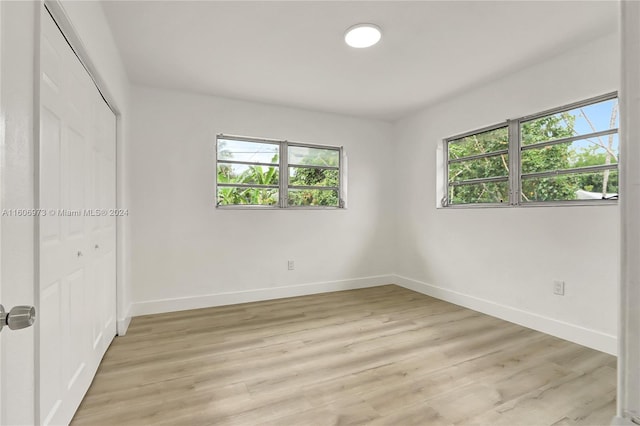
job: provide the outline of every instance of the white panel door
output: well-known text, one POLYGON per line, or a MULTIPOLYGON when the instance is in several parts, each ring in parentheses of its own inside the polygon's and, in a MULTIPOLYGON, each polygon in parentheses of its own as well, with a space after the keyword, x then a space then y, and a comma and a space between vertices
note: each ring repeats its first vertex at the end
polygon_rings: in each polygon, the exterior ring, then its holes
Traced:
POLYGON ((102 356, 115 335, 115 260, 115 225, 105 213, 115 205, 115 193, 111 199, 115 181, 113 148, 115 144, 115 118, 100 95, 92 80, 69 46, 47 11, 43 7, 41 48, 40 167, 40 207, 48 213, 40 219, 40 286, 39 381, 40 397, 39 408, 40 422, 44 424, 68 424, 92 381, 102 356))
POLYGON ((91 166, 88 177, 90 206, 93 206, 91 214, 87 217, 90 242, 90 255, 87 259, 91 276, 92 300, 92 309, 94 313, 91 326, 92 348, 95 357, 101 358, 116 332, 116 255, 116 217, 113 210, 116 203, 115 149, 116 127, 115 116, 96 91, 97 97, 94 102, 93 117, 92 142, 90 150, 90 162, 91 166))

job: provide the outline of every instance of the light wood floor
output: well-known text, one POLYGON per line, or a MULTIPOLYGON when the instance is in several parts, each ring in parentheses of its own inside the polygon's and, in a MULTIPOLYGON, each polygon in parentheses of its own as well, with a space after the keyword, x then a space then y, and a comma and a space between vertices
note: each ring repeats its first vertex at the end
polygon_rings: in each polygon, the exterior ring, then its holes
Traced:
POLYGON ((196 425, 341 425, 352 424, 393 425, 576 425, 608 425, 615 411, 616 378, 614 357, 395 286, 380 287, 134 318, 126 336, 116 338, 106 355, 93 384, 74 419, 74 425, 142 425, 151 424, 196 425))

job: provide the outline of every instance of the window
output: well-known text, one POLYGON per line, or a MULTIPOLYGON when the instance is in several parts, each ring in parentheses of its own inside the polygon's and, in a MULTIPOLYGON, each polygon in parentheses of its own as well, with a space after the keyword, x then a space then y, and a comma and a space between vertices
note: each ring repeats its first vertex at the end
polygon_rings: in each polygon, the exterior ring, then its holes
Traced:
POLYGON ((546 112, 508 121, 498 125, 450 138, 445 140, 445 156, 447 190, 442 205, 535 205, 555 203, 600 203, 618 199, 618 98, 614 93, 546 112))
POLYGON ((343 207, 342 192, 342 148, 338 147, 312 145, 285 141, 259 139, 222 135, 217 136, 217 174, 216 203, 217 207, 232 206, 256 206, 278 208, 307 207, 343 207))
POLYGON ((498 203, 509 202, 509 153, 508 126, 502 126, 448 141, 448 164, 449 198, 450 204, 485 203, 498 203))

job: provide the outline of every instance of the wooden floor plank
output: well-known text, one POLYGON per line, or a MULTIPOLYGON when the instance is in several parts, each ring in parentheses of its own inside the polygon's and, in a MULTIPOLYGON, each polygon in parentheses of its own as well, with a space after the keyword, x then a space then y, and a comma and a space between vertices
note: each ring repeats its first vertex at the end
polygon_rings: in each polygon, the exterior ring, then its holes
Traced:
POLYGON ((73 425, 213 425, 498 425, 607 425, 615 412, 615 357, 392 285, 379 287, 139 317, 133 319, 127 336, 117 337, 105 356, 92 385, 74 419, 73 425))

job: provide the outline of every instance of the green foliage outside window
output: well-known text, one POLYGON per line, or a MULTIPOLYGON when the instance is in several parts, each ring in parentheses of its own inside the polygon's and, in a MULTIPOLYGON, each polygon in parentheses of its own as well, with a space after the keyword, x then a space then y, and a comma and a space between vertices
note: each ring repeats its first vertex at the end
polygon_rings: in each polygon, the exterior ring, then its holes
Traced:
MULTIPOLYGON (((275 206, 279 204, 280 182, 279 151, 270 158, 264 155, 274 150, 275 144, 269 145, 263 150, 259 142, 239 142, 234 149, 230 148, 226 140, 218 139, 218 150, 217 180, 218 184, 217 201, 218 205, 258 205, 275 206), (234 161, 254 161, 257 156, 261 159, 255 162, 269 163, 274 165, 255 164, 255 165, 234 163, 234 161)), ((339 155, 340 151, 336 149, 313 148, 291 145, 289 149, 289 185, 296 188, 288 188, 288 206, 339 206, 340 164, 339 155)))
MULTIPOLYGON (((276 205, 278 202, 279 189, 271 188, 259 188, 251 187, 247 188, 239 187, 221 187, 218 188, 218 201, 220 205, 276 205)), ((278 167, 250 166, 240 174, 234 174, 231 166, 221 163, 218 167, 218 183, 254 184, 265 185, 277 185, 278 181, 278 167)))
MULTIPOLYGON (((338 188, 340 176, 338 169, 329 169, 309 167, 290 167, 289 185, 296 186, 321 187, 329 187, 338 188)), ((339 206, 339 194, 337 189, 323 189, 306 188, 302 189, 289 189, 289 205, 294 206, 339 206)), ((294 154, 298 151, 302 154, 293 159, 294 155, 290 155, 290 163, 307 166, 339 167, 339 151, 335 150, 319 149, 308 149, 297 147, 290 147, 290 154, 294 154)))
MULTIPOLYGON (((524 122, 520 126, 520 145, 524 148, 520 154, 520 172, 524 175, 521 181, 521 202, 562 201, 578 199, 580 195, 595 198, 607 198, 618 193, 618 173, 614 166, 618 161, 617 98, 594 104, 524 122), (610 165, 613 169, 570 173, 575 168, 610 165), (525 176, 531 174, 557 171, 567 172, 549 176, 525 176), (548 142, 568 138, 576 139, 566 142, 545 145, 548 142), (599 113, 598 122, 591 116, 599 113), (615 130, 604 135, 597 132, 615 130), (539 143, 546 143, 541 147, 534 147, 539 143)), ((509 199, 509 155, 503 151, 509 148, 508 126, 448 141, 448 155, 450 162, 448 166, 449 192, 449 204, 506 203, 509 199), (491 182, 474 183, 473 179, 498 178, 491 182), (479 154, 488 154, 483 158, 456 160, 479 154), (455 184, 467 181, 467 184, 455 184)))
MULTIPOLYGON (((494 203, 509 202, 509 189, 507 180, 509 168, 509 161, 507 153, 468 161, 454 162, 449 165, 449 182, 456 182, 482 178, 505 177, 505 181, 451 186, 449 188, 449 199, 452 204, 483 203, 494 203)), ((449 143, 449 158, 454 159, 481 154, 507 150, 509 145, 507 127, 502 127, 497 129, 469 136, 449 143)))

